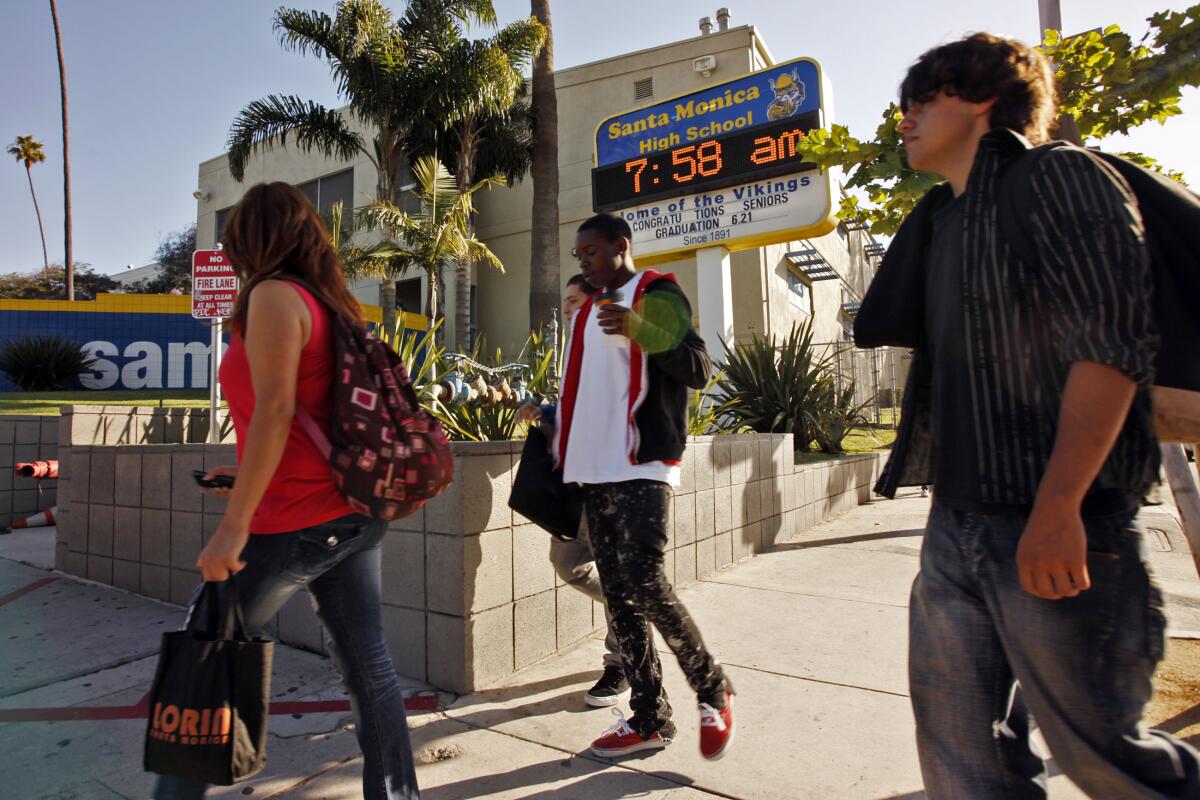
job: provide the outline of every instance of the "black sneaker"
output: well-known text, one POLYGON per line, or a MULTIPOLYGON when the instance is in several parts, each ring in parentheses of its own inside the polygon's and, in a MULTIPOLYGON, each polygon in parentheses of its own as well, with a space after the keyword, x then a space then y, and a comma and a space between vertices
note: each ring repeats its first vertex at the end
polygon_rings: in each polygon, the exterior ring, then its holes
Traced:
POLYGON ((629 696, 631 692, 630 686, 626 680, 622 668, 613 666, 606 666, 601 677, 592 688, 585 693, 585 701, 588 706, 595 707, 609 707, 617 705, 629 696))

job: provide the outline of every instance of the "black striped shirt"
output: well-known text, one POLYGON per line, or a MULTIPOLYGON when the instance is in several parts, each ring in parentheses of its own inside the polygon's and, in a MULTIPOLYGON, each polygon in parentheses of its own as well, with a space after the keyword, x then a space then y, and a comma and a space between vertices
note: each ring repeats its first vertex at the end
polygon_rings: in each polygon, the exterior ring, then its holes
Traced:
MULTIPOLYGON (((1053 448, 1062 396, 1071 364, 1082 359, 1114 367, 1139 383, 1133 405, 1117 441, 1094 482, 1091 490, 1115 490, 1141 496, 1158 474, 1159 461, 1148 391, 1158 339, 1151 308, 1152 279, 1141 219, 1129 187, 1112 169, 1077 150, 1057 149, 1040 158, 1031 175, 1033 238, 1041 263, 1025 266, 997 231, 997 187, 1004 166, 1028 148, 1028 142, 1011 131, 996 128, 983 138, 963 198, 962 285, 966 334, 964 369, 970 389, 969 406, 957 412, 970 415, 969 436, 961 450, 975 460, 979 504, 1027 508, 1032 504, 1053 448)), ((897 444, 875 490, 891 497, 897 486, 931 483, 935 456, 931 432, 927 353, 919 347, 915 355, 897 444)), ((948 186, 933 190, 949 197, 948 186)))

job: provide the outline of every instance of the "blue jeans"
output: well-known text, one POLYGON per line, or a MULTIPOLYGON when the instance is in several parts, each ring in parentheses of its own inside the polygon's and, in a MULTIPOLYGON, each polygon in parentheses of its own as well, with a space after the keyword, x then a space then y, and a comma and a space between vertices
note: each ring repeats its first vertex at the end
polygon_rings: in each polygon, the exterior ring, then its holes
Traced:
POLYGON ((1165 733, 1147 730, 1140 718, 1152 692, 1151 677, 1163 653, 1165 623, 1160 592, 1152 581, 1142 555, 1141 530, 1130 511, 1085 520, 1091 589, 1074 598, 1048 602, 1027 593, 1020 587, 1015 553, 1026 519, 1023 515, 988 515, 954 511, 935 505, 925 531, 920 570, 911 594, 909 675, 922 773, 928 799, 1046 798, 1044 764, 1029 748, 1029 715, 1037 722, 1060 769, 1084 791, 1094 798, 1200 798, 1200 753, 1165 733))
MULTIPOLYGON (((249 634, 260 635, 277 612, 302 586, 310 588, 320 620, 333 641, 332 653, 350 694, 358 741, 364 757, 363 796, 366 800, 413 800, 419 793, 401 686, 384 640, 381 611, 381 544, 387 524, 354 515, 287 534, 252 535, 240 558, 248 564, 235 578, 249 634)), ((204 796, 206 784, 162 775, 155 790, 155 800, 188 800, 204 796)))

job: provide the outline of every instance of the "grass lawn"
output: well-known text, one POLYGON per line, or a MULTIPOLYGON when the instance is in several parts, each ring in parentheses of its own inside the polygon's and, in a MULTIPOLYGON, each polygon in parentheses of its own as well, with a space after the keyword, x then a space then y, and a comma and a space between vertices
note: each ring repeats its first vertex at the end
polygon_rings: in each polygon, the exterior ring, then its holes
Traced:
MULTIPOLYGON (((853 428, 843 441, 844 454, 855 454, 866 453, 889 449, 895 440, 896 432, 890 425, 878 426, 869 425, 853 428)), ((796 464, 813 463, 837 457, 814 449, 808 452, 796 452, 794 458, 796 464)))
POLYGON ((148 391, 72 391, 50 392, 0 392, 0 414, 43 415, 58 415, 62 405, 117 405, 171 407, 208 407, 208 390, 152 390, 148 391))
POLYGON ((885 427, 867 426, 853 428, 850 433, 843 441, 843 447, 846 453, 865 453, 890 448, 896 437, 896 429, 889 425, 885 427))

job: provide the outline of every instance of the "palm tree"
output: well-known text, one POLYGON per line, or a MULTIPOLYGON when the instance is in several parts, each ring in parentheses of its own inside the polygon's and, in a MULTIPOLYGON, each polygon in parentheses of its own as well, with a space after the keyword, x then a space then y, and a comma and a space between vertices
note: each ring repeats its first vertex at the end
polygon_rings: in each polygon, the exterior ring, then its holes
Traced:
POLYGON ((37 219, 43 252, 44 264, 44 274, 49 277, 49 264, 43 224, 31 174, 31 166, 35 163, 40 163, 46 160, 42 149, 43 145, 35 140, 32 136, 17 136, 15 143, 7 148, 8 153, 14 156, 19 162, 23 161, 27 171, 27 176, 37 219))
MULTIPOLYGON (((489 115, 481 121, 475 163, 475 175, 495 178, 510 187, 523 178, 529 172, 533 151, 533 114, 531 106, 525 99, 525 85, 521 86, 518 100, 505 113, 489 115)), ((441 129, 431 120, 425 120, 423 124, 414 128, 409 152, 413 159, 434 154, 443 164, 457 163, 460 143, 454 132, 441 129)), ((444 276, 439 279, 443 288, 447 283, 444 276)), ((439 303, 444 304, 444 293, 439 296, 439 303)), ((438 308, 439 317, 444 315, 444 308, 438 308)), ((443 268, 448 270, 457 266, 449 264, 443 268)))
POLYGON ((75 268, 73 257, 70 175, 68 100, 61 32, 55 0, 49 0, 55 37, 60 78, 61 115, 62 119, 64 195, 65 282, 66 286, 66 300, 74 301, 74 278, 75 268))
MULTIPOLYGON (((472 22, 495 24, 491 0, 411 0, 403 17, 397 20, 380 0, 340 0, 333 18, 320 12, 281 8, 273 21, 283 47, 303 55, 312 54, 328 61, 341 99, 349 106, 350 115, 295 96, 270 95, 247 105, 234 120, 228 142, 230 171, 241 182, 249 158, 258 149, 287 145, 289 133, 298 149, 347 160, 364 155, 377 170, 376 200, 397 203, 406 163, 405 138, 415 119, 421 118, 426 99, 413 75, 431 60, 437 37, 447 28, 472 22), (351 126, 351 115, 369 128, 369 142, 351 126)), ((394 314, 394 284, 381 285, 381 303, 389 317, 394 314)))
POLYGON ((533 110, 535 116, 531 174, 533 185, 531 236, 530 304, 530 327, 538 331, 552 321, 554 309, 558 306, 560 247, 558 149, 558 124, 557 101, 553 64, 552 29, 549 0, 531 0, 532 15, 546 30, 545 43, 533 62, 532 81, 533 110))
MULTIPOLYGON (((503 271, 503 266, 495 254, 472 234, 470 221, 475 212, 473 197, 476 191, 500 182, 500 178, 488 178, 461 191, 455 178, 435 156, 422 156, 411 165, 416 186, 410 193, 420 210, 410 214, 391 202, 380 200, 359 212, 355 219, 355 228, 393 231, 400 242, 383 241, 367 247, 341 243, 335 238, 334 243, 339 249, 347 275, 351 278, 369 277, 393 282, 411 269, 423 270, 427 279, 426 315, 436 324, 440 318, 438 311, 442 272, 445 267, 463 261, 485 263, 503 271)), ((336 238, 340 214, 338 208, 333 228, 336 238)))
MULTIPOLYGON (((520 96, 524 85, 522 71, 539 51, 545 39, 545 30, 537 20, 531 19, 509 24, 490 38, 473 40, 463 37, 459 26, 444 30, 438 47, 425 66, 428 84, 422 88, 428 100, 427 117, 454 137, 457 151, 454 173, 459 193, 466 193, 479 175, 479 156, 488 120, 508 114, 520 96)), ((464 257, 455 266, 455 350, 469 351, 471 261, 464 257)), ((473 236, 473 218, 468 232, 473 236)))

